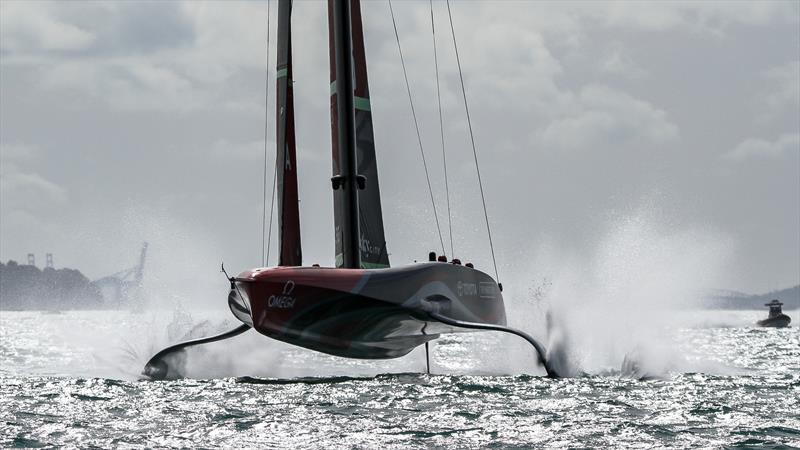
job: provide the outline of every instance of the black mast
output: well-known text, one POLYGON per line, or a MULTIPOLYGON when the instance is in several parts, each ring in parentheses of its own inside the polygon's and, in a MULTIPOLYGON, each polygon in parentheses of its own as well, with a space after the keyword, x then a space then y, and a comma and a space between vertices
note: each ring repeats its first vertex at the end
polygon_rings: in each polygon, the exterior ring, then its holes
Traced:
POLYGON ((350 0, 333 0, 333 21, 336 70, 336 85, 338 128, 339 165, 341 173, 333 178, 334 189, 339 188, 343 189, 344 216, 342 225, 343 253, 343 268, 361 268, 361 259, 359 241, 359 220, 357 158, 356 153, 354 104, 352 40, 350 0))

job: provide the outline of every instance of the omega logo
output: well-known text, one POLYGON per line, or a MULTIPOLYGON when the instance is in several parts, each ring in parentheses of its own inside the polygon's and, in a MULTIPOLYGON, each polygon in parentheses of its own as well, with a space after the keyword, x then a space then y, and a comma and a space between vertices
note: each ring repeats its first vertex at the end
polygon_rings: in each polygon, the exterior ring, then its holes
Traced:
POLYGON ((278 295, 271 295, 268 299, 268 307, 273 308, 288 309, 293 307, 296 299, 291 295, 295 287, 295 283, 289 279, 283 287, 282 294, 278 295))

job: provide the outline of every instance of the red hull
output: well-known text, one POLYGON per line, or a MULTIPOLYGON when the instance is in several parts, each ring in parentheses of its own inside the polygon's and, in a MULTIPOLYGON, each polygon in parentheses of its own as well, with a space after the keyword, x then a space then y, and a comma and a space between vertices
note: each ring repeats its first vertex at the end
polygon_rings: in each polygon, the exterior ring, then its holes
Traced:
POLYGON ((236 287, 228 298, 232 310, 238 318, 266 336, 314 350, 343 357, 379 359, 403 356, 419 345, 436 338, 442 333, 466 330, 449 326, 430 318, 428 312, 437 312, 457 320, 505 326, 506 321, 502 295, 496 283, 485 273, 466 267, 444 263, 424 263, 389 269, 345 269, 306 267, 281 267, 245 271, 236 278, 236 287))

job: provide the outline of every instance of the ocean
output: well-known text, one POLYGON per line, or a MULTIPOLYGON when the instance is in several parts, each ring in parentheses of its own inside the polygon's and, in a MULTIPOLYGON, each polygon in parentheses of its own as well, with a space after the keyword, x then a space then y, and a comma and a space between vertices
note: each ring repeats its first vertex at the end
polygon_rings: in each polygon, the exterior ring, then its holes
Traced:
MULTIPOLYGON (((492 332, 443 336, 432 347, 432 375, 425 374, 425 354, 419 349, 402 358, 388 361, 355 361, 319 354, 268 340, 252 332, 187 353, 187 379, 168 381, 145 381, 138 376, 145 361, 162 346, 185 337, 212 333, 235 324, 218 311, 190 312, 180 309, 142 312, 112 311, 27 312, 0 311, 0 444, 4 447, 146 448, 564 448, 568 447, 693 448, 800 448, 800 335, 797 328, 765 329, 752 326, 766 311, 690 311, 645 337, 615 333, 616 339, 606 339, 600 326, 588 329, 589 338, 567 340, 558 347, 575 370, 573 378, 547 379, 524 342, 492 332)), ((796 327, 800 319, 797 310, 789 312, 796 327)))

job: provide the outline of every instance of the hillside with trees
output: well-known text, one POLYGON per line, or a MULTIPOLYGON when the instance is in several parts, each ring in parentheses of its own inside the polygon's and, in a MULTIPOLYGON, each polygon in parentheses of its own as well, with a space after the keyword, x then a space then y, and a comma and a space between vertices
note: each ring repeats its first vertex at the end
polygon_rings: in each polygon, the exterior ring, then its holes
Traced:
POLYGON ((7 264, 0 263, 0 309, 7 310, 56 310, 79 309, 95 309, 104 307, 103 297, 99 288, 94 284, 78 270, 66 268, 56 269, 49 267, 40 269, 32 265, 22 265, 10 259, 7 264))

